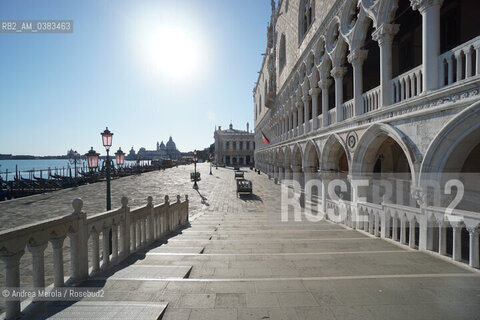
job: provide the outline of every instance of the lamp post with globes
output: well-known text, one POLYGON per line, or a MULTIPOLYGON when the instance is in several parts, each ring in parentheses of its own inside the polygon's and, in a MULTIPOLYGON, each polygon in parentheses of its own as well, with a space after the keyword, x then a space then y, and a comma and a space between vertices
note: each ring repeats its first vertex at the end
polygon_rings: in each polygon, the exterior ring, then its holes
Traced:
POLYGON ((69 160, 70 164, 74 164, 74 186, 77 187, 77 163, 80 164, 81 162, 81 158, 80 154, 77 153, 77 151, 74 151, 73 155, 70 156, 69 160))
POLYGON ((109 131, 107 126, 107 128, 101 133, 103 146, 106 148, 107 155, 106 160, 106 207, 107 211, 111 210, 111 197, 110 176, 110 161, 109 150, 112 145, 113 135, 113 133, 109 131))
POLYGON ((115 156, 117 167, 119 167, 123 166, 125 159, 125 153, 119 148, 115 154, 115 156))
POLYGON ((86 154, 87 161, 87 165, 90 170, 91 178, 93 181, 93 174, 94 170, 98 167, 99 153, 97 153, 91 146, 91 150, 86 154))

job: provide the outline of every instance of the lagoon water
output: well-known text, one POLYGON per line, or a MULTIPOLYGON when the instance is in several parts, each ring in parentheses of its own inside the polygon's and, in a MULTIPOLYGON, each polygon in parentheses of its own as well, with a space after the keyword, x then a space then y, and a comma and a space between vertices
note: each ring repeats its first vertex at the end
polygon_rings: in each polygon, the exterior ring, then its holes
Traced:
MULTIPOLYGON (((65 175, 69 175, 69 168, 72 168, 73 172, 74 165, 69 163, 68 159, 35 159, 21 160, 14 159, 10 160, 0 160, 0 177, 6 180, 13 180, 16 170, 22 172, 22 176, 26 178, 30 177, 26 171, 33 170, 47 170, 50 168, 53 174, 57 169, 57 174, 61 174, 61 169, 65 168, 65 175), (6 179, 6 173, 8 170, 8 179, 6 179)), ((82 160, 80 164, 76 164, 78 169, 82 167, 87 167, 86 161, 82 160)), ((137 163, 134 161, 125 161, 125 166, 131 166, 137 163)), ((101 166, 103 161, 101 158, 99 161, 99 166, 101 166)), ((141 164, 148 164, 149 161, 142 161, 141 164)), ((45 172, 43 177, 46 178, 47 177, 47 173, 45 172)), ((38 177, 41 175, 37 172, 36 176, 38 177)))

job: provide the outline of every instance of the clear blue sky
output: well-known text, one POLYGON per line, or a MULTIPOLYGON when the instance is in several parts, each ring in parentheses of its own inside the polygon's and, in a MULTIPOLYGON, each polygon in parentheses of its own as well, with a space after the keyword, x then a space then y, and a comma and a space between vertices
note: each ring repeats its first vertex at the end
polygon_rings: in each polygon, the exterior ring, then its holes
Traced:
POLYGON ((137 150, 141 147, 153 149, 157 141, 166 141, 171 134, 181 152, 206 147, 213 142, 214 125, 228 126, 231 119, 235 127, 244 128, 247 120, 253 130, 253 105, 252 90, 257 77, 266 43, 266 27, 271 9, 269 0, 199 0, 103 1, 89 0, 75 1, 1 0, 0 5, 0 19, 74 19, 74 32, 70 34, 0 34, 0 153, 47 155, 65 154, 70 147, 84 154, 92 146, 103 155, 100 133, 107 126, 114 132, 113 149, 121 148, 127 152, 132 146, 137 150), (170 30, 176 35, 174 40, 168 37, 170 30), (162 58, 174 62, 162 63, 162 58))

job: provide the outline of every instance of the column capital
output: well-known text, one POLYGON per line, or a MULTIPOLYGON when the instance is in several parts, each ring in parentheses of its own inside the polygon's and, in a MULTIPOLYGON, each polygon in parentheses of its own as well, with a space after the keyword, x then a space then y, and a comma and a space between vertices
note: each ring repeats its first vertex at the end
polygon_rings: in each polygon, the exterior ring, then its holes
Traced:
POLYGON ((430 7, 437 6, 441 6, 443 2, 443 0, 410 0, 411 5, 413 10, 417 10, 421 12, 421 13, 430 7))
POLYGON ((66 236, 56 236, 58 237, 50 238, 49 241, 51 242, 53 250, 54 249, 58 249, 63 248, 63 244, 65 237, 66 236))
POLYGON ((304 95, 302 98, 302 100, 304 103, 308 103, 310 101, 311 97, 307 94, 308 95, 304 95))
POLYGON ((295 104, 295 108, 299 108, 303 106, 303 102, 301 101, 297 101, 295 104))
POLYGON ((318 95, 321 91, 321 89, 319 88, 315 88, 317 87, 313 88, 309 90, 309 94, 313 97, 314 96, 318 96, 318 95))
POLYGON ((336 80, 339 79, 343 79, 343 77, 347 71, 347 68, 345 67, 341 67, 337 66, 332 69, 330 73, 332 77, 336 80))
POLYGON ((33 242, 31 242, 27 244, 27 249, 28 247, 29 252, 31 252, 32 256, 39 255, 37 254, 41 254, 44 252, 48 245, 48 242, 39 243, 33 242))
POLYGON ((393 37, 398 33, 399 29, 399 24, 383 24, 377 28, 376 29, 372 34, 372 38, 379 43, 380 46, 384 44, 385 43, 390 43, 393 41, 393 37))
POLYGON ((367 50, 355 49, 357 50, 353 50, 347 57, 348 62, 352 64, 353 67, 361 66, 366 58, 367 58, 368 52, 368 50, 367 50))
POLYGON ((20 264, 20 259, 23 255, 25 253, 24 249, 17 252, 10 252, 4 248, 0 250, 0 260, 4 262, 6 266, 6 268, 11 268, 12 266, 16 266, 20 264))
POLYGON ((332 82, 330 78, 329 80, 328 78, 326 79, 320 79, 318 83, 319 87, 323 90, 327 90, 330 86, 332 82))

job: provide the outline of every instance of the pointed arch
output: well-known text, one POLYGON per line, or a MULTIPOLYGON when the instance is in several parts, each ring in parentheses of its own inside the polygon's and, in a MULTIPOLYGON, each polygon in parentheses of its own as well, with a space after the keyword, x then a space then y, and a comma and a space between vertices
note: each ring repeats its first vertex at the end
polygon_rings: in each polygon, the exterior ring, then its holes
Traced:
POLYGON ((306 168, 314 168, 316 172, 320 168, 320 164, 321 154, 320 149, 317 144, 314 140, 309 140, 306 145, 305 147, 304 156, 303 155, 304 162, 303 167, 306 168))
POLYGON ((343 153, 346 158, 348 170, 351 166, 350 165, 351 162, 349 153, 346 145, 342 138, 337 134, 331 134, 326 141, 322 150, 321 155, 321 165, 322 171, 343 171, 342 165, 339 162, 340 158, 338 157, 343 157, 343 153))

